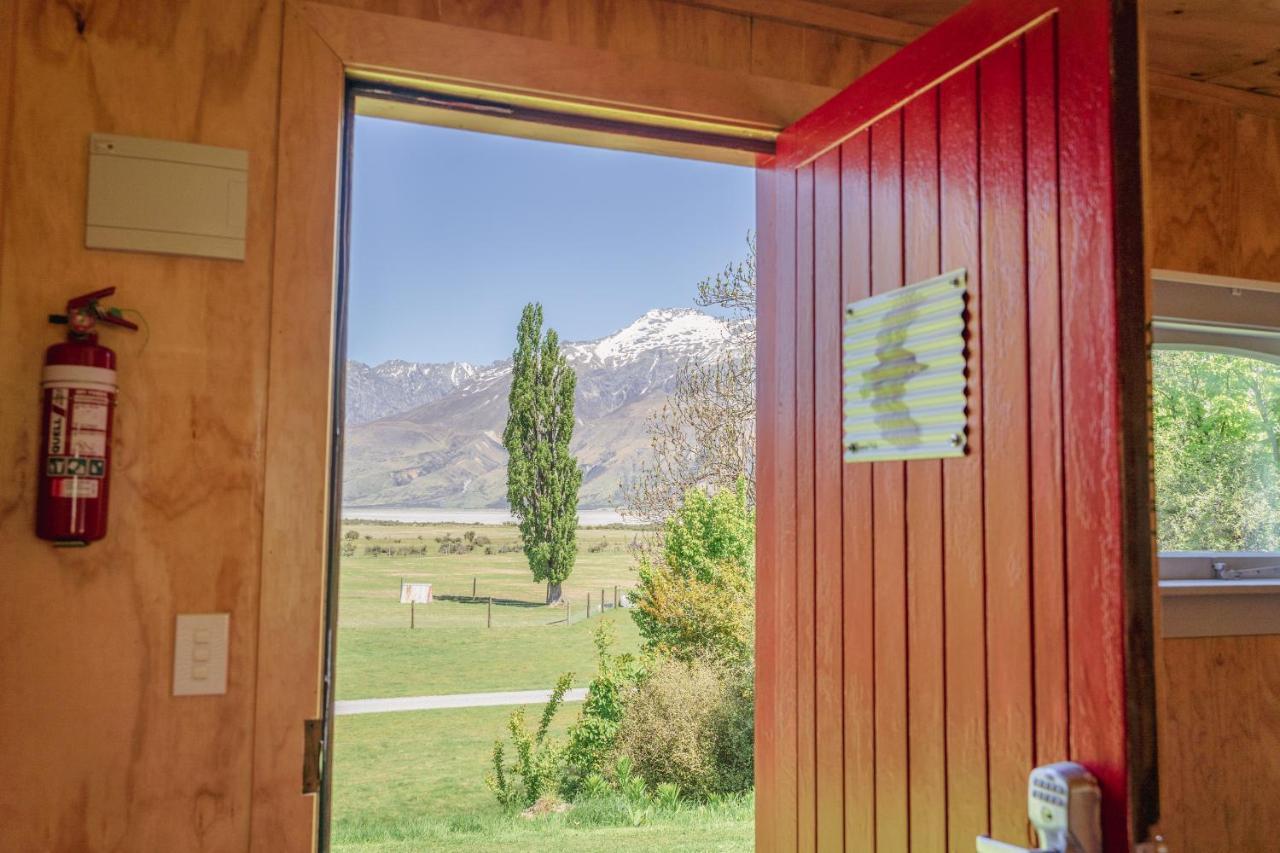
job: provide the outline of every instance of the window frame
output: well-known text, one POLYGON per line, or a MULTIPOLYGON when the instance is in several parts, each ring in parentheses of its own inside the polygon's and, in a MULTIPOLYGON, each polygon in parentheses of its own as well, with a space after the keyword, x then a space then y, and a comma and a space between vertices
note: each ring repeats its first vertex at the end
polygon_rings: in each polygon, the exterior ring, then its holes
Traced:
MULTIPOLYGON (((1253 358, 1280 365, 1280 283, 1153 270, 1153 287, 1151 335, 1152 350, 1203 351, 1253 358)), ((1157 527, 1157 557, 1159 580, 1164 581, 1200 581, 1217 579, 1214 563, 1225 562, 1232 568, 1251 568, 1267 565, 1280 565, 1280 551, 1166 550, 1160 546, 1157 527)), ((1232 581, 1233 584, 1254 585, 1251 581, 1232 581)), ((1280 579, 1272 579, 1270 585, 1280 584, 1280 579)))

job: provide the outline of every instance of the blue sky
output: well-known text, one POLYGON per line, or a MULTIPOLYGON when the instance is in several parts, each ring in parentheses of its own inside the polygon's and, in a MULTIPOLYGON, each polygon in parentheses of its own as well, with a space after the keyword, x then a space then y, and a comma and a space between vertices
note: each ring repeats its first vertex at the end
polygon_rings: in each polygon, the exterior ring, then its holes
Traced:
POLYGON ((745 256, 747 234, 754 226, 754 173, 748 168, 504 137, 360 116, 355 127, 348 357, 373 364, 394 358, 431 362, 459 360, 482 364, 509 356, 520 311, 527 301, 542 301, 545 321, 566 340, 594 339, 622 327, 651 308, 692 306, 698 280, 745 256))

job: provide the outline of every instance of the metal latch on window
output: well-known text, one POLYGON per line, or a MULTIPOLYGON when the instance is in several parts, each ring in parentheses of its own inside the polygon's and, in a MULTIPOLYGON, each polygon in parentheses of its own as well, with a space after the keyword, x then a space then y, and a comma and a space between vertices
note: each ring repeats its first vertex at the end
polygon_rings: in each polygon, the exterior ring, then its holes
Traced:
POLYGON ((1072 762, 1061 762, 1035 768, 1028 778, 1028 817, 1038 836, 1039 847, 1034 850, 982 836, 977 838, 976 853, 1102 853, 1101 814, 1101 789, 1095 777, 1080 765, 1072 762))
POLYGON ((1213 562, 1212 567, 1216 578, 1223 580, 1260 579, 1280 578, 1280 565, 1240 568, 1229 568, 1225 562, 1213 562))

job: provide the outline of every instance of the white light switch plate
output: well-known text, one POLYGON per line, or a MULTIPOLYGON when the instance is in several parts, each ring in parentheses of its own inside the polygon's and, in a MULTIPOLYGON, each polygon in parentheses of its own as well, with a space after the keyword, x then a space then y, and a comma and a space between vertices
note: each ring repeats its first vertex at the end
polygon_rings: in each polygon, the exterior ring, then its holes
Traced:
POLYGON ((174 656, 173 692, 174 696, 225 694, 226 685, 229 620, 229 613, 179 614, 176 621, 174 656))

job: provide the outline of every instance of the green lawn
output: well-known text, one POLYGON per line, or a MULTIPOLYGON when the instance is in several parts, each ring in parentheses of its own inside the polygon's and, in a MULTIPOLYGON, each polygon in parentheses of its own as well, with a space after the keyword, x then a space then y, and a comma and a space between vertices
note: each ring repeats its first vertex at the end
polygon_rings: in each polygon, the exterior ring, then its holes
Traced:
MULTIPOLYGON (((592 634, 602 618, 615 624, 619 651, 638 650, 640 637, 626 609, 611 609, 615 585, 623 593, 636 583, 631 546, 638 532, 626 529, 580 529, 580 556, 564 591, 571 607, 547 607, 543 585, 532 582, 514 527, 358 522, 343 527, 357 532, 354 555, 342 558, 336 679, 338 699, 348 699, 550 688, 562 672, 575 672, 575 684, 586 685, 596 668, 592 634), (409 629, 410 607, 398 603, 401 579, 432 582, 435 602, 414 607, 415 629, 409 629), (463 536, 468 530, 489 539, 489 555, 483 545, 466 554, 440 554, 438 538, 463 536), (425 552, 395 556, 365 552, 378 549, 414 549, 425 552), (610 609, 599 613, 601 590, 610 609)), ((512 708, 494 707, 339 716, 335 724, 332 821, 334 849, 365 853, 452 850, 600 851, 722 851, 752 849, 752 805, 746 800, 708 808, 638 815, 619 803, 600 802, 532 820, 504 813, 483 784, 494 740, 502 735, 512 708)), ((553 730, 560 734, 576 719, 580 704, 563 707, 553 730)))

